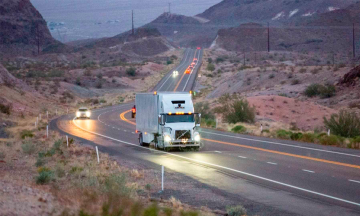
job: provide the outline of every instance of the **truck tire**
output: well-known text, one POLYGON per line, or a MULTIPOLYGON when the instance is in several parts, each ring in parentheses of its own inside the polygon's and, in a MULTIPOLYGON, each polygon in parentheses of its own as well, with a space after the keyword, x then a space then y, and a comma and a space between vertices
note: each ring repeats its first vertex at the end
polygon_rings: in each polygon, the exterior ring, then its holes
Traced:
POLYGON ((141 132, 139 135, 139 142, 140 146, 147 146, 148 148, 149 144, 148 143, 144 143, 143 141, 143 137, 141 132))
POLYGON ((136 114, 134 113, 132 113, 131 117, 134 118, 135 118, 136 114))

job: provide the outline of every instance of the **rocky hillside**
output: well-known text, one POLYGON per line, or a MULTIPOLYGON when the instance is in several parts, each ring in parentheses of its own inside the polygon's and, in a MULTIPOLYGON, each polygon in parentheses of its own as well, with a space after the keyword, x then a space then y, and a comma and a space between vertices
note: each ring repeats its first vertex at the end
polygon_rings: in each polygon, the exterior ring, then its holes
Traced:
POLYGON ((2 51, 0 55, 23 54, 34 53, 38 53, 37 45, 40 44, 40 50, 45 50, 50 51, 58 49, 62 46, 59 42, 53 39, 47 27, 46 22, 41 15, 30 2, 30 0, 2 0, 0 3, 0 47, 2 51))
POLYGON ((114 51, 122 52, 127 55, 146 56, 151 56, 159 54, 167 51, 174 48, 172 44, 164 38, 158 30, 159 29, 148 27, 136 28, 134 34, 130 31, 117 35, 113 37, 94 41, 84 44, 84 48, 92 48, 97 47, 108 48, 114 51))
MULTIPOLYGON (((360 3, 355 3, 349 7, 309 17, 302 17, 292 21, 282 26, 271 26, 270 31, 270 42, 271 50, 305 52, 342 53, 348 55, 352 55, 352 23, 359 24, 360 16, 360 3)), ((252 23, 254 24, 243 24, 238 27, 219 30, 218 37, 214 43, 214 47, 218 47, 233 51, 263 51, 267 50, 267 26, 252 23)), ((356 35, 360 35, 360 29, 356 28, 356 35)))
POLYGON ((210 8, 203 13, 198 15, 199 16, 211 20, 212 23, 231 25, 237 25, 241 23, 252 22, 280 22, 299 17, 310 17, 314 15, 336 10, 339 9, 344 8, 358 1, 356 0, 280 0, 274 1, 272 0, 225 0, 210 8))

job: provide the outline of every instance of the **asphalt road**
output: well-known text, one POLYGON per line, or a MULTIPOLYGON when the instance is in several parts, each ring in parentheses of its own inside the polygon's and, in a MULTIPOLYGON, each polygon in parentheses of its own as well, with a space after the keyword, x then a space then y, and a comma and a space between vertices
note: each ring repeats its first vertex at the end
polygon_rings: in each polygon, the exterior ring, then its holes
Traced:
MULTIPOLYGON (((99 150, 106 150, 114 155, 122 154, 134 160, 148 161, 157 164, 163 164, 166 168, 185 174, 200 181, 233 194, 237 194, 260 203, 272 206, 295 214, 306 215, 360 215, 360 151, 305 143, 242 135, 213 130, 203 129, 201 133, 203 145, 199 152, 185 152, 179 151, 163 152, 148 148, 140 147, 135 132, 135 122, 131 117, 129 111, 133 104, 124 104, 94 111, 90 120, 73 120, 73 116, 63 116, 54 123, 62 131, 91 141, 99 137, 112 140, 115 146, 110 147, 102 146, 99 150)), ((190 91, 197 76, 196 69, 200 66, 202 58, 202 50, 185 49, 182 61, 175 70, 179 70, 179 75, 174 77, 171 70, 153 90, 158 91, 190 91), (191 75, 184 72, 195 56, 199 61, 191 75)))

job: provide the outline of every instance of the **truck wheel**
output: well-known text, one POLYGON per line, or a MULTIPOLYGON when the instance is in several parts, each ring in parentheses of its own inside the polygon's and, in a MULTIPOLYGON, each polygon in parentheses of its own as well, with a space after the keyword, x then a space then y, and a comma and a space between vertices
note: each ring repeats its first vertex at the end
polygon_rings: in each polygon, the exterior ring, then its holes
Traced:
POLYGON ((131 118, 135 118, 135 114, 133 112, 131 116, 133 117, 131 118))
POLYGON ((141 132, 139 135, 139 142, 140 146, 144 146, 142 134, 141 132))
POLYGON ((139 142, 140 146, 143 146, 148 147, 149 145, 149 143, 144 143, 143 140, 143 136, 141 132, 139 135, 139 142))

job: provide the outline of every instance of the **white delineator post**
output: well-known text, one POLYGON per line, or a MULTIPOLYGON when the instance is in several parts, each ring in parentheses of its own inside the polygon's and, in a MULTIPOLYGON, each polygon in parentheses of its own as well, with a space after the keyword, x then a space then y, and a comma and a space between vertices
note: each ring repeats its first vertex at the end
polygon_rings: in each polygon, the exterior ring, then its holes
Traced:
POLYGON ((328 129, 328 136, 330 136, 330 129, 328 129))
POLYGON ((161 170, 162 174, 162 183, 161 187, 162 189, 160 190, 164 191, 164 167, 162 164, 162 172, 161 170))
POLYGON ((97 160, 99 165, 100 162, 99 157, 98 147, 96 146, 97 160))
POLYGON ((66 134, 67 148, 69 145, 68 134, 67 136, 66 134))
POLYGON ((263 131, 263 127, 261 123, 260 131, 261 129, 261 133, 263 131))
POLYGON ((35 120, 35 129, 37 126, 37 122, 35 120))
POLYGON ((46 127, 46 133, 47 139, 49 134, 48 128, 48 124, 46 127))
POLYGON ((218 118, 216 118, 216 130, 218 126, 218 118))

